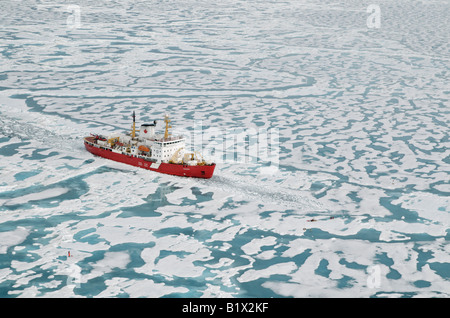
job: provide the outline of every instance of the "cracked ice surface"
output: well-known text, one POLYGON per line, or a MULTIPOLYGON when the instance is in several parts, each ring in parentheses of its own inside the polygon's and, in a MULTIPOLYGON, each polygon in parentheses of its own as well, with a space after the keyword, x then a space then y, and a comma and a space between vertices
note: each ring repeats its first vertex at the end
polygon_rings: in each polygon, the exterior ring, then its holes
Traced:
POLYGON ((449 51, 448 1, 380 1, 381 28, 367 28, 369 1, 134 1, 78 1, 75 7, 63 2, 26 1, 2 2, 0 55, 0 295, 4 297, 151 297, 174 296, 203 297, 342 297, 450 297, 449 203, 449 51), (280 142, 278 168, 226 161, 219 164, 212 180, 195 180, 162 175, 94 157, 83 149, 82 137, 91 133, 107 133, 130 128, 130 112, 135 111, 140 122, 159 120, 169 111, 174 128, 190 135, 196 123, 223 133, 227 129, 278 129, 280 142))

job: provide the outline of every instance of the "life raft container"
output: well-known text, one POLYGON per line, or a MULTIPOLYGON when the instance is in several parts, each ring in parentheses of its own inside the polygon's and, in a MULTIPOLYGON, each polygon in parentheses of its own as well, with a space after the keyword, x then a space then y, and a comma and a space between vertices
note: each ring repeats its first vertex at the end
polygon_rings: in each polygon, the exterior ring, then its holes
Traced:
POLYGON ((138 148, 139 151, 148 152, 151 150, 146 146, 144 145, 140 145, 138 148))

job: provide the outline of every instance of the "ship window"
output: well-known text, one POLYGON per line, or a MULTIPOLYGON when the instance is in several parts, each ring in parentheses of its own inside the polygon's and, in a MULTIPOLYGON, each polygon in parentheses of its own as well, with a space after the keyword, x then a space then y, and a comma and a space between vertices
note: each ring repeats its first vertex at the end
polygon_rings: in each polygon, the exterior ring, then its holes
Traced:
POLYGON ((205 171, 201 171, 201 175, 205 175, 205 171))

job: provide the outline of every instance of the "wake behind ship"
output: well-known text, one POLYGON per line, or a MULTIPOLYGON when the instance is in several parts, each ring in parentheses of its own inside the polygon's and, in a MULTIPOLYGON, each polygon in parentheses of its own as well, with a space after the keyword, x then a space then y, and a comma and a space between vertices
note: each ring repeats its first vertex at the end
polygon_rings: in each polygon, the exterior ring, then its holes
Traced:
POLYGON ((180 176, 202 178, 212 178, 216 164, 209 161, 204 160, 198 152, 189 153, 185 151, 185 138, 182 136, 173 136, 169 134, 170 122, 168 115, 165 116, 165 130, 164 135, 159 135, 155 133, 156 121, 151 124, 142 124, 140 130, 136 130, 135 121, 135 114, 133 111, 133 121, 131 133, 124 133, 114 134, 107 137, 96 135, 89 136, 84 138, 84 144, 86 149, 95 155, 112 160, 154 171, 167 174, 180 176), (138 136, 135 132, 139 132, 138 136))

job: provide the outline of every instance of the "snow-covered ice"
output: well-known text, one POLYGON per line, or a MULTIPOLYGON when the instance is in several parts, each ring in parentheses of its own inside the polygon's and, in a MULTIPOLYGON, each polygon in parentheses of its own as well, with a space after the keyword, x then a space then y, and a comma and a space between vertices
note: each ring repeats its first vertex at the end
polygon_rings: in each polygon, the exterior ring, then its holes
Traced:
MULTIPOLYGON (((25 0, 3 2, 0 14, 0 295, 4 297, 349 297, 450 297, 450 260, 449 103, 450 30, 448 1, 378 0, 380 25, 369 21, 371 0, 307 1, 236 0, 208 1, 79 1, 75 3, 25 0), (175 129, 190 135, 200 126, 205 130, 204 150, 218 149, 211 155, 220 156, 228 132, 277 132, 278 156, 255 157, 250 145, 235 157, 252 153, 238 164, 233 156, 219 162, 213 179, 199 180, 163 175, 94 157, 83 149, 83 136, 129 129, 132 110, 140 122, 159 120, 169 112, 175 129)), ((260 139, 260 150, 271 148, 260 139)))

